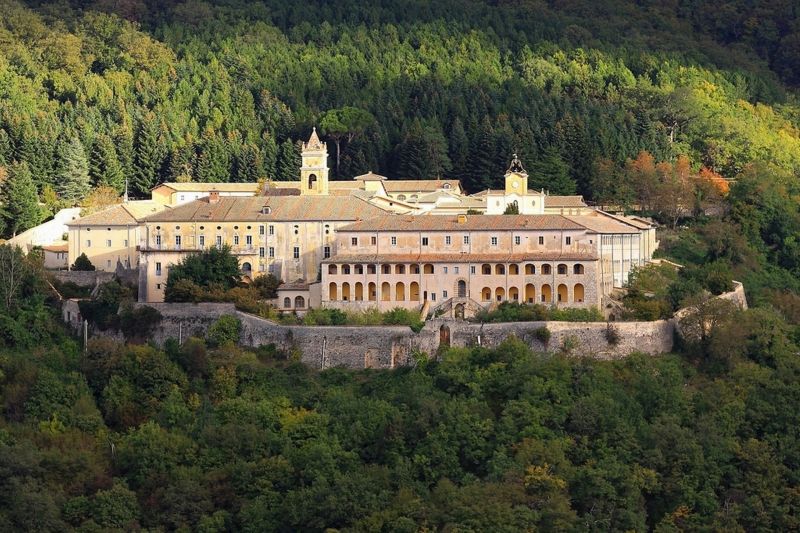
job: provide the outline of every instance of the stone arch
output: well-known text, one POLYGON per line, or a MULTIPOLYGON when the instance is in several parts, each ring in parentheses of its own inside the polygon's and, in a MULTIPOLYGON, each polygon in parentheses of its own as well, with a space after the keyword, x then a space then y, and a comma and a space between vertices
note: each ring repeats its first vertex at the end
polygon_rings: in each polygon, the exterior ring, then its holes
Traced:
POLYGON ((291 308, 291 300, 289 297, 285 297, 283 301, 283 307, 286 309, 291 308))
POLYGON ((583 275, 585 272, 584 265, 579 263, 577 263, 573 265, 573 273, 577 275, 583 275))
POLYGON ((328 267, 328 274, 331 275, 337 275, 338 273, 338 269, 337 265, 333 264, 329 264, 328 267))
POLYGON ((303 296, 299 295, 295 297, 295 308, 300 309, 304 309, 305 307, 305 300, 303 296))
POLYGON ((564 284, 559 284, 557 288, 557 299, 559 303, 564 303, 568 302, 568 287, 564 284))
POLYGON ((506 271, 505 265, 503 264, 496 264, 495 267, 495 275, 505 275, 506 271))
POLYGON ((362 301, 363 299, 363 284, 360 282, 356 282, 354 288, 354 299, 357 301, 362 301))
POLYGON ((377 297, 377 295, 376 284, 373 282, 369 282, 368 287, 368 297, 369 301, 376 301, 377 297))
POLYGON ((566 264, 558 264, 557 267, 557 273, 560 275, 564 275, 568 274, 568 268, 566 264))
POLYGON ((502 301, 505 299, 505 295, 506 291, 503 287, 497 287, 495 290, 495 297, 498 302, 502 301))
POLYGON ((391 297, 391 287, 389 283, 387 282, 383 282, 381 286, 381 300, 384 301, 390 301, 391 297))
POLYGON ((509 300, 517 302, 519 301, 519 289, 516 287, 510 287, 508 292, 508 296, 509 300))
POLYGON ((541 267, 541 274, 544 275, 549 275, 552 273, 552 269, 551 265, 547 264, 543 264, 541 267))
POLYGON ((405 274, 405 265, 403 264, 396 264, 394 268, 395 274, 405 274))
POLYGON ((541 301, 544 303, 552 303, 552 287, 548 284, 543 284, 541 288, 541 301))
POLYGON ((509 270, 509 275, 519 275, 519 265, 515 264, 510 264, 509 267, 508 272, 509 270))
POLYGON ((525 289, 525 301, 528 303, 535 303, 535 299, 536 295, 535 286, 532 284, 526 284, 525 289))
POLYGON ((579 283, 574 286, 573 293, 573 299, 575 302, 582 303, 585 297, 585 293, 584 284, 579 283))
POLYGON ((536 274, 535 265, 531 263, 527 263, 526 265, 525 263, 525 275, 532 275, 536 274))
POLYGON ((481 267, 481 274, 484 275, 491 275, 492 271, 492 268, 490 264, 482 264, 481 267))
POLYGON ((395 287, 395 300, 398 301, 404 301, 405 299, 405 286, 403 282, 398 282, 395 287))
POLYGON ((482 301, 491 301, 492 297, 492 290, 488 287, 484 287, 481 292, 482 297, 482 301))
POLYGON ((332 282, 329 285, 329 299, 330 301, 334 301, 338 300, 338 295, 337 284, 332 282))
POLYGON ((409 297, 410 301, 419 301, 420 299, 419 284, 415 281, 410 283, 409 290, 409 297))
POLYGON ((342 284, 342 300, 347 301, 351 300, 350 285, 347 281, 342 284))

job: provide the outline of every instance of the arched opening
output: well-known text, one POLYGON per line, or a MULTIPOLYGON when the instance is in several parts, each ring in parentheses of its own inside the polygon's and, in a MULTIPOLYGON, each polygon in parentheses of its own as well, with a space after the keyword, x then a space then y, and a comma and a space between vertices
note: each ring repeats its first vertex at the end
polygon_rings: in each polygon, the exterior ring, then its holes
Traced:
POLYGON ((356 282, 354 286, 354 299, 357 301, 362 301, 363 299, 363 284, 360 282, 356 282))
POLYGON ((440 344, 439 342, 440 347, 444 346, 445 347, 450 347, 450 328, 446 325, 442 325, 440 328, 440 344))
POLYGON ((310 174, 308 177, 308 189, 312 190, 316 188, 317 180, 317 176, 314 174, 310 174))
POLYGON ((419 284, 416 282, 411 282, 409 288, 409 299, 412 301, 419 301, 420 297, 419 290, 419 284))
POLYGON ((558 302, 563 303, 568 302, 568 290, 566 284, 559 284, 557 288, 557 298, 558 302))
POLYGON ((338 295, 337 284, 335 283, 330 283, 329 286, 329 299, 330 301, 334 301, 338 300, 338 295))
POLYGON ((372 264, 368 264, 370 265, 367 265, 367 273, 370 274, 376 274, 377 270, 376 265, 372 264))
POLYGON ((519 273, 519 266, 516 264, 512 264, 510 265, 509 266, 509 275, 518 275, 519 273))
POLYGON ((516 287, 510 287, 508 292, 509 300, 517 302, 519 301, 519 289, 516 287))
POLYGON ((530 263, 525 265, 525 275, 534 275, 535 273, 535 265, 530 263))
POLYGON ((303 296, 296 296, 295 299, 295 308, 300 309, 304 309, 305 307, 305 301, 303 296))
POLYGON ((551 265, 547 264, 543 264, 541 268, 541 273, 544 275, 549 275, 552 273, 552 269, 551 265))
POLYGON ((252 269, 251 263, 247 262, 244 262, 241 267, 241 270, 245 273, 249 273, 253 270, 252 269))
POLYGON ((434 274, 434 266, 431 264, 424 264, 423 269, 423 273, 426 274, 434 274))
POLYGON ((545 303, 552 303, 552 287, 548 284, 544 284, 541 288, 541 301, 545 303))
POLYGON ((575 302, 583 303, 584 302, 585 292, 583 284, 578 283, 574 287, 573 291, 574 293, 573 297, 575 302))
POLYGON ((412 264, 410 267, 410 272, 413 274, 418 274, 420 273, 420 269, 419 264, 412 264))
POLYGON ((286 309, 291 308, 291 300, 289 297, 285 297, 283 301, 283 307, 286 309))
POLYGON ((328 274, 331 275, 337 275, 338 273, 338 269, 337 265, 333 264, 329 264, 328 267, 328 274))
POLYGON ((390 301, 391 297, 391 287, 389 283, 387 282, 383 282, 381 286, 381 300, 384 301, 390 301))
POLYGON ((457 287, 457 293, 458 297, 463 298, 467 297, 467 285, 465 281, 466 280, 458 280, 457 287))
POLYGON ((503 301, 505 297, 505 289, 501 287, 497 287, 495 291, 495 297, 497 302, 503 301))
POLYGON ((368 297, 369 301, 376 301, 377 297, 376 285, 373 281, 368 284, 368 297))
POLYGON ((573 273, 577 275, 583 275, 585 271, 583 265, 579 263, 573 266, 573 273))
POLYGON ((381 267, 381 270, 382 274, 391 274, 391 265, 385 264, 384 263, 381 267))
POLYGON ((354 266, 354 273, 357 274, 363 274, 363 265, 359 264, 355 265, 354 266))
POLYGON ((525 289, 525 301, 528 303, 534 303, 535 301, 535 286, 532 284, 526 284, 525 289))
POLYGON ((481 267, 481 274, 484 275, 491 275, 492 271, 491 265, 487 264, 482 264, 481 267))
POLYGON ((405 274, 405 265, 399 264, 397 265, 395 265, 395 274, 405 274))
POLYGON ((505 275, 505 265, 501 264, 496 264, 495 267, 495 274, 498 275, 505 275))
POLYGON ((342 274, 344 275, 348 275, 351 273, 351 269, 350 265, 346 264, 342 266, 342 274))
POLYGON ((482 297, 482 301, 491 301, 492 296, 492 292, 490 288, 488 287, 484 287, 481 292, 482 297))
POLYGON ((566 264, 558 264, 557 269, 557 273, 560 275, 566 275, 568 272, 568 268, 566 264))
POLYGON ((395 287, 395 300, 398 301, 404 301, 405 299, 405 286, 403 282, 398 282, 395 287))
POLYGON ((349 301, 351 297, 350 290, 350 286, 348 282, 346 282, 342 284, 342 300, 347 301, 349 301))
POLYGON ((465 305, 462 303, 455 305, 454 314, 455 318, 463 320, 465 317, 465 305))

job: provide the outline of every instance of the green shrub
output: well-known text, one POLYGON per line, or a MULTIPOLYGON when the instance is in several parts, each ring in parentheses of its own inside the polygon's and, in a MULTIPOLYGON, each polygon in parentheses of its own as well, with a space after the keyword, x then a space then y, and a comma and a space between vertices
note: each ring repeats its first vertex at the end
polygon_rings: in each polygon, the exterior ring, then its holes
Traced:
POLYGON ((398 307, 386 312, 383 316, 383 324, 388 325, 405 325, 410 327, 415 332, 419 332, 424 326, 424 322, 420 319, 419 312, 398 307))
POLYGON ((617 346, 621 340, 621 335, 617 327, 608 322, 605 332, 605 337, 609 345, 613 346, 617 346))
POLYGON ((550 340, 552 335, 550 330, 545 326, 541 326, 543 327, 538 328, 533 332, 534 338, 543 343, 546 347, 550 340))
POLYGON ((119 325, 121 330, 126 339, 136 339, 140 340, 147 339, 163 317, 157 309, 144 305, 133 308, 127 305, 120 314, 119 325))
POLYGON ((241 330, 241 321, 236 317, 232 315, 223 315, 209 327, 207 334, 207 339, 212 346, 221 346, 227 344, 234 344, 238 342, 241 330))
POLYGON ((77 257, 74 263, 71 267, 71 270, 76 271, 95 271, 96 268, 91 262, 88 258, 84 252, 81 255, 77 257))

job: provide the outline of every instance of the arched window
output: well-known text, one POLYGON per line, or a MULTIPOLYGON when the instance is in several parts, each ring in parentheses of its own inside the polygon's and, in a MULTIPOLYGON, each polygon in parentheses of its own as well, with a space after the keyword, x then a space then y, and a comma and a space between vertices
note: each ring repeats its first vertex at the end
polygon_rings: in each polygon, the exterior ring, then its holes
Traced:
POLYGON ((526 264, 525 267, 525 275, 534 275, 535 273, 535 265, 533 264, 526 264))
POLYGON ((244 262, 242 265, 242 271, 246 273, 247 273, 251 272, 252 268, 251 263, 248 262, 244 262))
POLYGON ((573 293, 573 298, 575 302, 582 303, 585 297, 585 292, 583 284, 578 283, 574 286, 573 293))
POLYGON ((558 264, 557 269, 558 274, 561 275, 566 275, 568 272, 568 268, 566 264, 558 264))
POLYGON ((308 188, 313 190, 316 186, 317 182, 317 176, 314 174, 310 174, 308 177, 308 188))
POLYGON ((584 273, 584 267, 582 264, 578 263, 573 266, 573 270, 574 274, 579 275, 583 275, 584 273))
POLYGON ((395 274, 405 274, 405 265, 399 264, 397 265, 395 265, 395 274))
POLYGON ((303 296, 296 296, 295 299, 295 308, 300 309, 306 308, 305 307, 305 301, 303 296))
POLYGON ((337 284, 332 282, 329 285, 329 299, 330 301, 334 301, 338 300, 338 295, 337 284))
POLYGON ((402 201, 406 200, 406 195, 402 194, 401 194, 397 196, 398 201, 399 200, 402 201))
POLYGON ((497 287, 499 288, 496 288, 495 293, 496 301, 500 302, 504 300, 505 298, 505 289, 501 287, 497 287))
POLYGON ((334 275, 338 274, 338 269, 337 265, 333 264, 329 264, 328 267, 328 274, 330 275, 334 275))
POLYGON ((490 288, 488 287, 484 287, 481 292, 482 297, 482 301, 491 301, 492 297, 492 292, 490 288))
POLYGON ((387 282, 383 282, 381 286, 381 300, 384 301, 390 301, 391 297, 391 287, 389 283, 387 282))
POLYGON ((287 308, 291 308, 291 300, 289 297, 285 297, 283 301, 283 307, 289 309, 287 308))
POLYGON ((547 264, 543 264, 541 268, 541 273, 544 275, 549 275, 552 273, 552 269, 551 265, 547 264))
POLYGON ((558 302, 564 303, 568 302, 568 291, 567 286, 563 284, 559 284, 557 288, 557 294, 558 302))
POLYGON ((409 288, 409 299, 412 301, 419 301, 420 297, 419 292, 419 284, 416 282, 411 282, 409 288))
POLYGON ((398 301, 404 301, 405 299, 405 287, 404 283, 400 282, 399 281, 396 285, 395 290, 395 300, 398 301))
POLYGON ((495 267, 495 274, 498 275, 505 275, 505 265, 501 264, 496 264, 495 267))
POLYGON ((362 301, 363 299, 363 284, 360 282, 356 282, 354 287, 355 293, 354 297, 355 301, 362 301))
POLYGON ((516 287, 510 287, 508 292, 509 300, 517 302, 519 301, 519 289, 516 287))
POLYGON ((548 284, 544 284, 541 289, 541 301, 544 303, 552 303, 552 287, 548 284))
POLYGON ((484 275, 491 275, 492 271, 492 269, 491 265, 487 264, 482 264, 481 267, 481 274, 484 275))
POLYGON ((373 281, 368 284, 368 297, 369 301, 376 301, 377 297, 376 285, 373 281))
POLYGON ((534 303, 535 301, 535 286, 532 284, 526 284, 525 289, 525 301, 528 303, 534 303))
POLYGON ((346 264, 342 266, 342 274, 344 275, 348 275, 352 272, 351 271, 350 265, 346 264))
POLYGON ((459 298, 465 298, 467 295, 467 285, 465 281, 466 280, 459 280, 457 284, 457 293, 459 298))
POLYGON ((349 301, 351 297, 350 292, 350 286, 348 282, 346 282, 342 284, 342 300, 345 301, 349 301))
POLYGON ((354 273, 357 274, 363 274, 363 265, 359 264, 355 264, 357 265, 354 265, 354 273))
POLYGON ((391 272, 391 265, 385 264, 381 266, 381 270, 382 274, 390 274, 391 272))
POLYGON ((420 273, 420 269, 419 264, 412 264, 410 267, 410 272, 413 274, 418 274, 420 273))
POLYGON ((510 265, 509 266, 509 275, 518 275, 519 273, 519 266, 516 264, 512 264, 510 265))
POLYGON ((434 274, 434 266, 431 264, 425 264, 423 268, 423 273, 426 274, 434 274))

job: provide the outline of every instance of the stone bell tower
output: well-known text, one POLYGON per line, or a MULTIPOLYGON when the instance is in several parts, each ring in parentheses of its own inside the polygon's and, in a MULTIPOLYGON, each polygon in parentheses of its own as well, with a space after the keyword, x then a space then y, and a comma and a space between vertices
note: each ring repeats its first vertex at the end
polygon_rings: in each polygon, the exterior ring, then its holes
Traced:
POLYGON ((302 165, 300 171, 300 189, 301 195, 329 195, 328 178, 329 171, 327 163, 328 154, 326 143, 320 141, 315 128, 314 128, 308 141, 302 145, 302 165))

